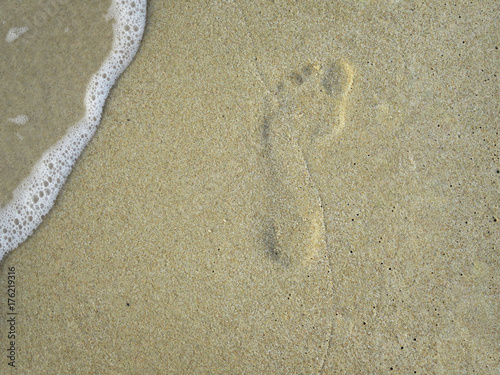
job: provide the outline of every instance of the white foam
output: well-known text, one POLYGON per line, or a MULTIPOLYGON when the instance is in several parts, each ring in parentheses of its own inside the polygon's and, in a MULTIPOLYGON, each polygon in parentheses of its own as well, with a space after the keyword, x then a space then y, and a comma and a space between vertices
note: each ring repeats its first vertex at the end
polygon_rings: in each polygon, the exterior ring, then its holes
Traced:
POLYGON ((106 97, 118 77, 130 63, 137 52, 145 26, 146 16, 146 0, 113 0, 110 10, 108 15, 115 19, 112 49, 99 71, 92 77, 86 91, 85 102, 86 109, 85 116, 67 132, 65 136, 44 154, 34 167, 31 173, 13 192, 13 198, 4 208, 0 209, 0 261, 6 253, 15 248, 33 233, 53 205, 56 198, 75 162, 97 129, 101 116, 106 97))
POLYGON ((7 43, 11 43, 21 36, 21 35, 25 33, 30 29, 26 26, 24 27, 15 27, 10 29, 7 34, 5 40, 7 43))
POLYGON ((20 115, 14 118, 9 118, 8 121, 19 125, 24 125, 29 121, 29 117, 26 115, 20 115))

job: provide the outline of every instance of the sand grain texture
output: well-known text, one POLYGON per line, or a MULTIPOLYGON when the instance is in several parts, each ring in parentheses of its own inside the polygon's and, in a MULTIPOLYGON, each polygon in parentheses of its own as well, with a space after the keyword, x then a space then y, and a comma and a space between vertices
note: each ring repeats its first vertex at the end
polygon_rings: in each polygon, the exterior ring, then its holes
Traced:
MULTIPOLYGON (((498 42, 498 9, 493 2, 421 5, 406 1, 356 2, 355 6, 304 1, 297 5, 267 1, 192 3, 150 1, 147 27, 141 51, 111 93, 97 134, 78 163, 55 206, 36 233, 3 261, 0 277, 5 280, 8 266, 16 265, 19 283, 19 373, 40 373, 40 368, 55 373, 408 373, 495 373, 498 369, 498 269, 498 42), (272 147, 266 152, 266 133, 272 147)), ((0 320, 1 342, 5 341, 6 321, 0 320)), ((5 289, 0 290, 0 301, 4 315, 5 289)), ((0 361, 1 372, 9 373, 4 359, 0 361)))

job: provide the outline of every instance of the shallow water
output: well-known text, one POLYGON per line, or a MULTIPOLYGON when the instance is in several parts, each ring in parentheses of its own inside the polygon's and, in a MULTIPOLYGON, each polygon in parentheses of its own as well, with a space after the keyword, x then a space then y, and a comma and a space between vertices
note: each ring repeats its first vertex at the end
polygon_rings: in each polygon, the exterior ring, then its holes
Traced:
POLYGON ((12 199, 12 192, 31 171, 32 167, 45 151, 64 135, 68 128, 75 124, 84 114, 84 97, 86 88, 91 76, 96 72, 110 51, 112 39, 112 23, 103 17, 112 2, 99 0, 73 2, 61 1, 42 2, 34 0, 28 0, 21 3, 11 1, 3 2, 0 17, 0 69, 2 81, 0 88, 0 168, 0 208, 12 199), (10 43, 5 40, 9 30, 15 27, 28 27, 29 30, 10 43), (14 120, 25 115, 28 122, 21 124, 14 120))

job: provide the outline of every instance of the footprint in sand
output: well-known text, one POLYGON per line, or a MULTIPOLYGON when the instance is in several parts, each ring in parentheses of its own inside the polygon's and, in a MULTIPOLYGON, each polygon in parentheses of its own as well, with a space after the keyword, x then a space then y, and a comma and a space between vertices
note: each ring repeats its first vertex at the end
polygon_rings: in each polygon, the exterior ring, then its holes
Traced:
POLYGON ((334 137, 338 135, 345 127, 349 95, 352 88, 354 76, 354 70, 351 65, 344 60, 331 62, 323 66, 319 64, 307 64, 300 71, 296 71, 289 75, 288 79, 278 85, 278 94, 282 97, 281 101, 293 122, 292 129, 300 145, 304 151, 314 151, 316 147, 329 142, 334 137))
POLYGON ((354 73, 352 67, 344 61, 330 63, 324 67, 318 64, 307 64, 299 71, 294 72, 277 85, 273 95, 267 97, 265 113, 261 125, 267 189, 267 210, 263 216, 263 242, 269 258, 285 267, 307 266, 326 256, 326 244, 325 225, 322 204, 318 190, 310 174, 308 160, 317 147, 340 133, 345 126, 345 116, 349 92, 352 86, 354 73))

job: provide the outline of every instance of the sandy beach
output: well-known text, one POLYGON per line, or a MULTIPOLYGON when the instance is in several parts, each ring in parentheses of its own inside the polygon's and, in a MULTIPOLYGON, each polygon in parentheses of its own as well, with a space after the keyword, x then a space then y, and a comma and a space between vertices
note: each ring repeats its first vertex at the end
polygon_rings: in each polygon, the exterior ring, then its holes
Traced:
MULTIPOLYGON (((0 278, 4 286, 13 267, 16 275, 16 370, 4 355, 0 360, 0 373, 109 374, 365 374, 498 373, 499 227, 498 76, 498 8, 495 4, 394 1, 359 1, 354 4, 305 1, 295 3, 280 1, 148 2, 148 19, 142 47, 109 96, 98 131, 77 163, 51 212, 31 237, 1 261, 0 278)), ((0 288, 0 347, 8 351, 7 287, 0 288)))

